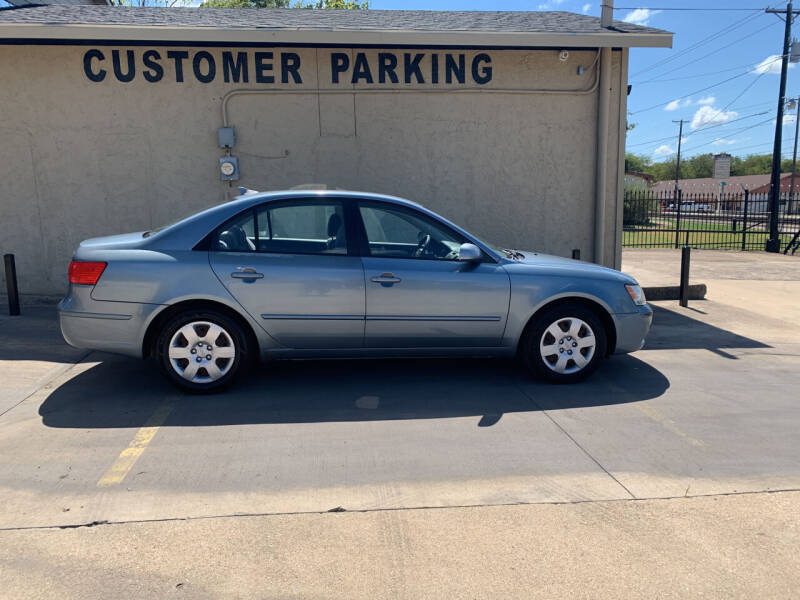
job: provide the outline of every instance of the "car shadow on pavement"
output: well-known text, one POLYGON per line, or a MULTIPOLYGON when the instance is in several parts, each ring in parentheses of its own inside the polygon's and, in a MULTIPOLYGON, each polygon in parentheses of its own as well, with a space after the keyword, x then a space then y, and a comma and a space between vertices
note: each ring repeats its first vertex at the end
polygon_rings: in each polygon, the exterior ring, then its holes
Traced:
MULTIPOLYGON (((761 342, 703 322, 665 308, 651 305, 654 312, 652 329, 647 339, 645 350, 688 349, 708 349, 724 356, 731 356, 720 350, 726 348, 769 348, 770 346, 761 342)), ((700 309, 698 313, 705 314, 700 309)))
POLYGON ((605 362, 591 379, 576 385, 556 385, 532 379, 514 360, 469 358, 449 359, 292 360, 263 363, 225 392, 206 396, 190 396, 177 391, 166 382, 153 363, 95 353, 102 361, 55 388, 38 409, 46 426, 60 428, 110 428, 141 427, 161 404, 170 404, 170 414, 164 426, 208 426, 269 423, 301 423, 450 418, 476 416, 480 427, 493 426, 506 413, 552 410, 636 402, 662 395, 670 385, 664 374, 632 356, 616 356, 605 362))

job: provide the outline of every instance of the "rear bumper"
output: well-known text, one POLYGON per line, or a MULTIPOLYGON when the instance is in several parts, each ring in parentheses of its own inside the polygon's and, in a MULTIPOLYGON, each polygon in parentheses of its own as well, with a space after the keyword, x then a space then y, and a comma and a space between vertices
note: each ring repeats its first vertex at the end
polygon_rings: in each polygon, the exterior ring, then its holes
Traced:
POLYGON ((62 335, 66 342, 73 347, 117 353, 141 358, 143 338, 149 318, 161 305, 156 304, 98 301, 91 299, 92 286, 71 285, 68 294, 58 305, 59 323, 62 335))
POLYGON ((641 349, 644 345, 646 337, 650 330, 654 313, 649 305, 638 307, 638 312, 632 313, 618 314, 614 315, 617 331, 617 342, 615 350, 615 354, 628 353, 641 349))

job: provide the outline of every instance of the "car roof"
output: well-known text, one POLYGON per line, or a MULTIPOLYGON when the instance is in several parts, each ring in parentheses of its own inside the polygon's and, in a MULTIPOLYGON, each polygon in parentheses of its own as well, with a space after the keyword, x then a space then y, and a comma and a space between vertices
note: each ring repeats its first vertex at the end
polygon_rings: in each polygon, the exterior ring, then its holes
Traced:
POLYGON ((354 190, 334 189, 293 189, 264 192, 248 192, 235 198, 231 202, 246 201, 241 204, 243 208, 249 205, 261 203, 265 201, 299 198, 312 200, 317 199, 321 201, 332 198, 356 198, 389 202, 417 208, 426 208, 420 204, 404 198, 388 195, 354 190))
MULTIPOLYGON (((398 197, 374 193, 344 190, 301 189, 303 190, 283 190, 264 192, 254 192, 250 190, 230 201, 221 203, 199 212, 168 226, 154 234, 143 239, 140 247, 150 247, 162 249, 184 249, 192 247, 222 222, 251 207, 267 202, 297 199, 322 201, 333 198, 349 198, 379 201, 413 208, 432 215, 439 219, 445 220, 420 204, 398 197)), ((458 225, 447 223, 459 230, 458 225)))

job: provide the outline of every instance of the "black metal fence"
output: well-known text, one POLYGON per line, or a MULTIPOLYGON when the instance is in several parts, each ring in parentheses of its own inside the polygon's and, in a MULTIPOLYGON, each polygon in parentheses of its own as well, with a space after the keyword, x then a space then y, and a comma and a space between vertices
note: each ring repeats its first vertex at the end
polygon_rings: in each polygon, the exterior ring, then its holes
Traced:
MULTIPOLYGON (((747 191, 734 194, 683 194, 679 192, 677 196, 672 192, 656 193, 649 190, 631 190, 625 192, 623 215, 623 247, 666 248, 676 248, 685 245, 696 248, 750 250, 764 250, 769 234, 769 205, 766 194, 751 194, 747 191)), ((784 194, 780 200, 778 223, 782 252, 800 237, 800 195, 784 194)))

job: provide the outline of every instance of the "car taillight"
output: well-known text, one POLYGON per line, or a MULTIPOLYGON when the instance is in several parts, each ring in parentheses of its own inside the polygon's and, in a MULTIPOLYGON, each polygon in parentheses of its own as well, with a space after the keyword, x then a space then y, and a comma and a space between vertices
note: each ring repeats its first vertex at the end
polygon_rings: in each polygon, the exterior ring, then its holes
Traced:
POLYGON ((76 261, 72 260, 69 266, 69 281, 71 284, 90 285, 95 285, 99 279, 107 265, 107 262, 96 262, 76 261))

